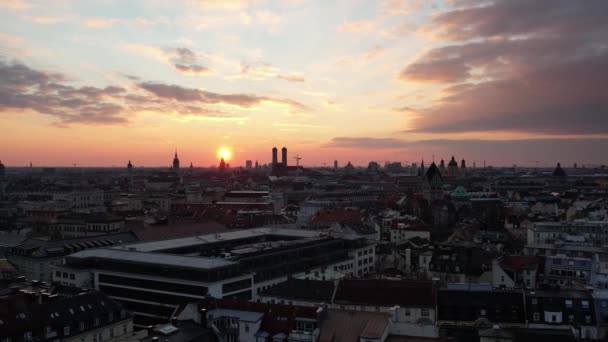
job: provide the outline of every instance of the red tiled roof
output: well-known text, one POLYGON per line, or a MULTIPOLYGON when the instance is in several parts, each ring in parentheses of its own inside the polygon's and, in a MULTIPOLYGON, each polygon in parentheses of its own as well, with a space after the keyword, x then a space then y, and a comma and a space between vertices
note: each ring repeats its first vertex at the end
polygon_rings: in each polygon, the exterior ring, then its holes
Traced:
POLYGON ((363 338, 375 339, 379 339, 383 336, 386 329, 388 325, 388 320, 377 317, 374 317, 368 321, 365 327, 361 333, 360 336, 363 338))
POLYGON ((387 326, 389 317, 387 314, 374 312, 328 310, 327 316, 324 321, 320 329, 319 342, 358 342, 364 333, 375 337, 382 326, 382 320, 387 326))
POLYGON ((533 270, 537 269, 541 262, 538 257, 528 256, 505 256, 502 261, 501 266, 508 269, 517 271, 528 270, 533 270))

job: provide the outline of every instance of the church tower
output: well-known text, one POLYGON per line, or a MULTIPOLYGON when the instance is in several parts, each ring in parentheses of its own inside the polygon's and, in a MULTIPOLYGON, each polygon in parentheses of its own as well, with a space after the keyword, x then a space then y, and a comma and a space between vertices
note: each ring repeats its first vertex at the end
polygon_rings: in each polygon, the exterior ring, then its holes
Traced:
POLYGON ((440 170, 434 162, 433 162, 428 169, 424 176, 423 189, 423 197, 427 200, 429 204, 437 200, 443 199, 443 181, 442 176, 440 170))
POLYGON ((180 162, 177 153, 176 149, 172 165, 174 171, 179 171, 180 167, 180 162))

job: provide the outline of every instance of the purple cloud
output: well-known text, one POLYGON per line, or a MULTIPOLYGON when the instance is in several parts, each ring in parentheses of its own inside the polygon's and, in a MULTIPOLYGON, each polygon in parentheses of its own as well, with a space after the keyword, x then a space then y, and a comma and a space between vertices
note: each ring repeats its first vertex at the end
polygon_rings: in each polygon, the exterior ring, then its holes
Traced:
POLYGON ((407 81, 443 83, 447 85, 446 96, 433 106, 418 112, 419 116, 413 121, 414 131, 445 133, 456 132, 496 131, 502 130, 554 134, 600 134, 608 132, 608 97, 604 95, 608 85, 608 48, 604 40, 608 33, 608 21, 602 19, 608 16, 608 3, 601 1, 578 2, 574 1, 534 1, 515 0, 484 3, 473 1, 460 2, 464 7, 438 15, 429 26, 442 38, 454 40, 458 43, 433 49, 416 61, 403 68, 397 77, 407 81))

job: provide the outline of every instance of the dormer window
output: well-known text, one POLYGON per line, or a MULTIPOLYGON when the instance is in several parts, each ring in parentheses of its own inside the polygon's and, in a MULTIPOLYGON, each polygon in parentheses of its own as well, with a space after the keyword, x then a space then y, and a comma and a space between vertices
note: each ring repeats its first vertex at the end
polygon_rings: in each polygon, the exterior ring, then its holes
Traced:
POLYGON ((63 335, 66 336, 70 334, 70 326, 65 326, 63 331, 63 335))
POLYGON ((121 310, 120 314, 120 318, 125 318, 126 313, 125 310, 121 310))
POLYGON ((79 323, 79 330, 82 330, 80 331, 84 330, 84 323, 85 322, 81 321, 79 323))

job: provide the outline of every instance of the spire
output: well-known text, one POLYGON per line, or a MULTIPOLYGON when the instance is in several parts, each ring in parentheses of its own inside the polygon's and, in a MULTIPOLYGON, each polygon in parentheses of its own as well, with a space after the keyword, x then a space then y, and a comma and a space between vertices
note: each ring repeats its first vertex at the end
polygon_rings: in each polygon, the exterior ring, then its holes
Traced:
POLYGON ((175 150, 174 158, 178 158, 177 151, 176 147, 175 150))

